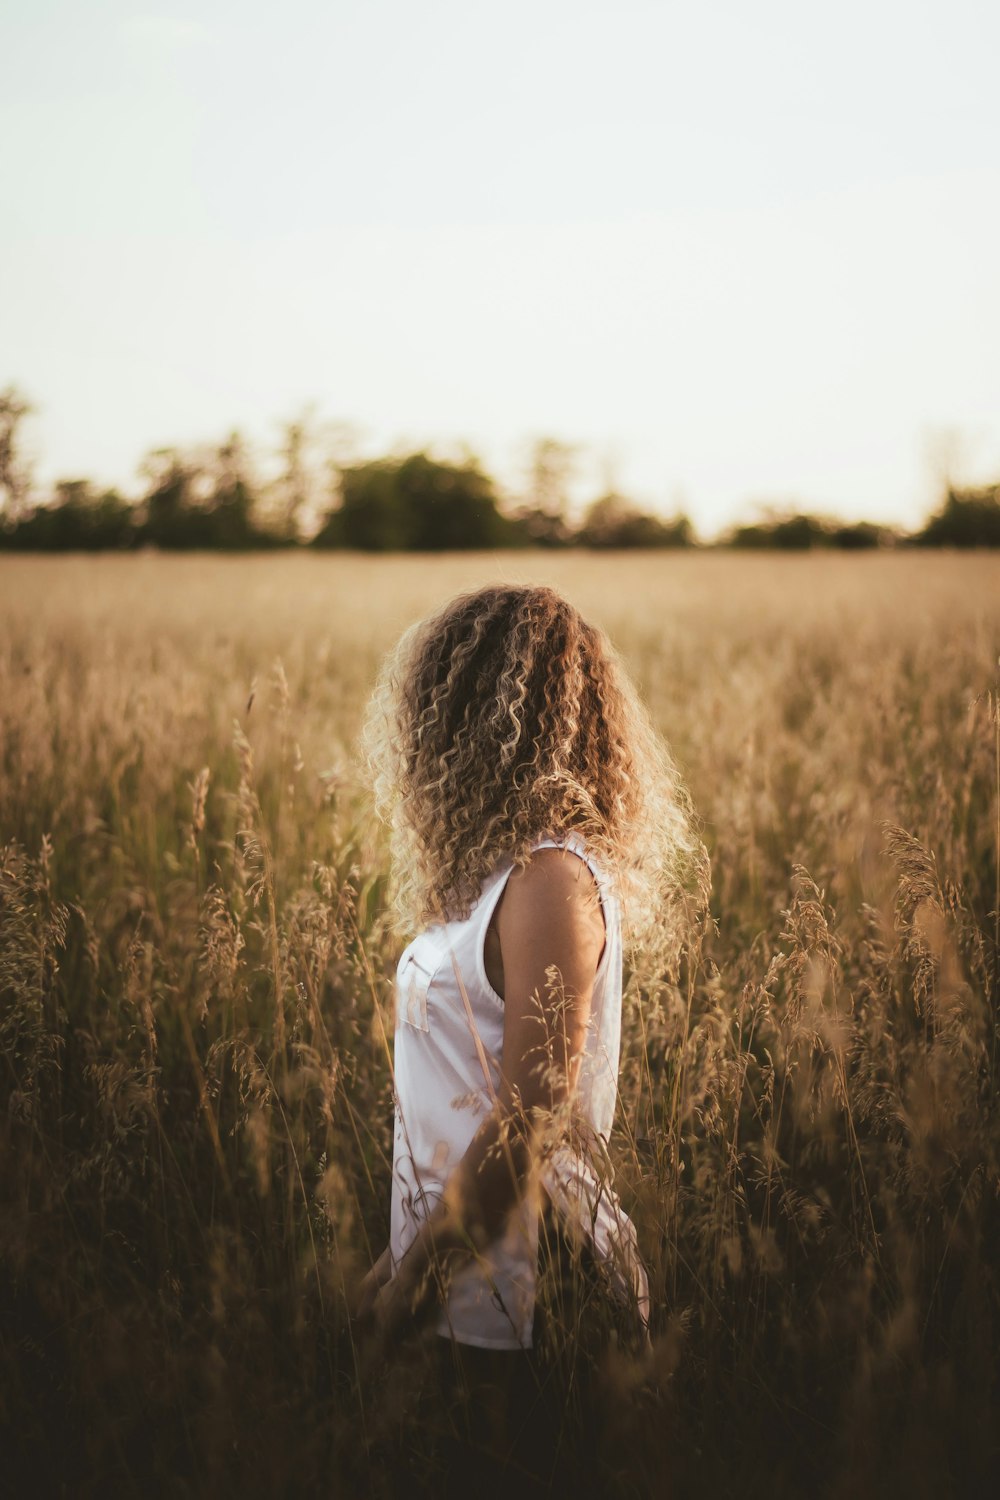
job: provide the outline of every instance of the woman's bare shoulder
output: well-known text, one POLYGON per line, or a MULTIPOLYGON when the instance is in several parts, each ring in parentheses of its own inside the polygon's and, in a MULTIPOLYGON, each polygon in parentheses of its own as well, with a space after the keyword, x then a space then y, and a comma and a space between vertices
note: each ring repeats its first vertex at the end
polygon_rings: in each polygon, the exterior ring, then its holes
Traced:
POLYGON ((501 905, 501 918, 513 919, 518 925, 549 927, 569 925, 578 930, 590 930, 603 936, 604 924, 599 888, 592 872, 584 860, 567 848, 548 847, 531 852, 524 864, 516 866, 509 878, 501 905))

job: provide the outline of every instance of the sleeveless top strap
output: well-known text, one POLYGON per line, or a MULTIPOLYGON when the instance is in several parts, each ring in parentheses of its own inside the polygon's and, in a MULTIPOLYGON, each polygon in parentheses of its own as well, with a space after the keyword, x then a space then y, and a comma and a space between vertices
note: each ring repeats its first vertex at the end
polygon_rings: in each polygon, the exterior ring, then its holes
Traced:
MULTIPOLYGON (((482 986, 502 1004, 501 999, 492 988, 485 967, 485 940, 494 915, 507 884, 516 867, 513 861, 507 861, 485 881, 480 896, 468 920, 475 933, 476 975, 482 986)), ((613 914, 609 909, 612 898, 609 880, 602 868, 577 836, 569 836, 563 839, 547 838, 537 841, 531 846, 530 854, 548 848, 565 849, 572 853, 590 870, 598 889, 605 926, 606 941, 595 978, 602 976, 612 945, 610 940, 613 914)))

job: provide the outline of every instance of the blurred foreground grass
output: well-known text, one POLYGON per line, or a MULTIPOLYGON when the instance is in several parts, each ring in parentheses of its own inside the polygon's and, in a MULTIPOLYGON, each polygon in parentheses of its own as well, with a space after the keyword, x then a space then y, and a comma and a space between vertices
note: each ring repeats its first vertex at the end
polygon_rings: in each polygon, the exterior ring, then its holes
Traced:
MULTIPOLYGON (((655 1346, 643 1360, 611 1345, 594 1371, 606 1414, 591 1482, 607 1495, 969 1495, 997 1481, 1000 1136, 997 1114, 1000 560, 987 556, 744 557, 710 556, 441 558, 141 558, 0 560, 0 1423, 12 1493, 219 1495, 388 1494, 401 1467, 417 1485, 440 1486, 434 1435, 413 1408, 419 1349, 375 1382, 361 1380, 344 1297, 386 1241, 392 1114, 387 1045, 395 948, 381 916, 386 854, 352 758, 352 738, 378 658, 403 625, 464 586, 496 577, 548 580, 608 630, 635 673, 690 785, 712 856, 714 933, 676 981, 626 999, 616 1160, 619 1187, 652 1274, 655 1346)), ((578 1326, 561 1327, 555 1309, 553 1359, 592 1359, 578 1326)), ((578 1412, 568 1403, 562 1438, 572 1448, 578 1412)))

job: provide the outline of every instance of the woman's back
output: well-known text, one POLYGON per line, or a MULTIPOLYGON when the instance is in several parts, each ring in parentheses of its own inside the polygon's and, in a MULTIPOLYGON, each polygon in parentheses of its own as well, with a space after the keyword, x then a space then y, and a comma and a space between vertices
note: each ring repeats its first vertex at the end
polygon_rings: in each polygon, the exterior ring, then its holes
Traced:
MULTIPOLYGON (((506 859, 485 880, 466 917, 429 926, 404 951, 397 969, 395 1051, 396 1109, 389 1254, 397 1268, 423 1222, 444 1193, 445 1183, 500 1093, 505 1014, 503 1000, 489 981, 485 958, 487 935, 516 863, 506 859)), ((511 1214, 505 1230, 488 1248, 454 1275, 436 1324, 438 1331, 462 1342, 493 1348, 526 1348, 531 1346, 536 1282, 539 1188, 544 1189, 561 1223, 586 1241, 607 1266, 622 1297, 635 1297, 642 1317, 648 1316, 648 1290, 631 1225, 611 1188, 607 1148, 614 1118, 621 1033, 622 949, 620 904, 611 880, 578 837, 536 840, 531 850, 565 848, 591 871, 603 912, 604 944, 593 985, 588 1022, 569 1114, 569 1131, 543 1161, 539 1177, 511 1214)))

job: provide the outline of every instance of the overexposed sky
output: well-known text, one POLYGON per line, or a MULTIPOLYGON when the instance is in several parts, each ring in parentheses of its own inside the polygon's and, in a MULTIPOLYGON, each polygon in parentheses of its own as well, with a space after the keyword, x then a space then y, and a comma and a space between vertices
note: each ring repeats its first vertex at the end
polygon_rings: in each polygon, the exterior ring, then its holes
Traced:
POLYGON ((822 7, 797 0, 493 0, 199 0, 198 5, 100 0, 4 0, 0 13, 0 386, 13 380, 40 408, 31 433, 43 479, 84 474, 128 486, 149 447, 214 439, 237 426, 263 446, 309 401, 321 416, 358 424, 367 448, 465 440, 511 485, 527 439, 544 434, 586 446, 581 493, 608 472, 642 502, 671 510, 682 503, 706 533, 768 501, 914 523, 935 500, 932 453, 948 445, 967 480, 1000 475, 1000 128, 995 110, 1000 11, 994 0, 848 0, 822 7))

